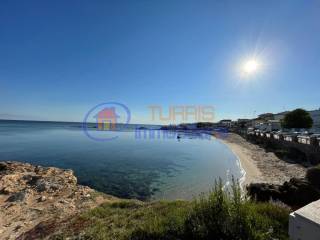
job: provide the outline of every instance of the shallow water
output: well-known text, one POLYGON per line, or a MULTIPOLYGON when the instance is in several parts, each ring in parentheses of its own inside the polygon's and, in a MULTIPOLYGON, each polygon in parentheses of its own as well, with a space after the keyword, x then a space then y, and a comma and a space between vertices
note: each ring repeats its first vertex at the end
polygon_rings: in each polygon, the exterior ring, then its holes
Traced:
MULTIPOLYGON (((236 156, 222 143, 213 137, 202 134, 187 134, 179 133, 179 139, 175 133, 171 135, 164 131, 159 132, 159 137, 140 136, 133 130, 111 132, 107 134, 116 134, 117 138, 111 141, 100 142, 94 141, 86 136, 82 130, 81 124, 73 123, 64 123, 5 121, 0 121, 0 160, 15 160, 47 166, 53 166, 73 169, 80 183, 94 188, 103 192, 125 198, 154 199, 189 199, 203 192, 209 191, 215 179, 220 178, 226 183, 231 180, 231 175, 239 179, 242 175, 236 156)), ((96 129, 90 129, 89 133, 97 134, 96 129)))

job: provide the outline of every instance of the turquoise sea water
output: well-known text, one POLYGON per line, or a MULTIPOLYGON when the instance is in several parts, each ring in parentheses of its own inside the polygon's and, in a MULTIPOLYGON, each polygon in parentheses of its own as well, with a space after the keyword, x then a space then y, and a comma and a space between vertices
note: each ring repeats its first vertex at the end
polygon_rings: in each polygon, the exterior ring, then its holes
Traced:
MULTIPOLYGON (((220 177, 226 184, 232 177, 241 178, 242 174, 236 156, 222 143, 215 138, 192 133, 184 134, 179 132, 179 139, 174 135, 168 138, 166 132, 161 132, 160 138, 137 137, 137 133, 133 130, 124 130, 110 133, 118 136, 115 140, 103 142, 94 141, 86 136, 82 130, 81 124, 71 123, 31 122, 15 121, 0 121, 0 160, 14 160, 47 166, 73 169, 80 183, 94 188, 103 192, 125 198, 154 199, 189 199, 203 192, 207 192, 212 187, 214 180, 220 177)), ((90 129, 91 133, 96 134, 96 129, 90 129)))

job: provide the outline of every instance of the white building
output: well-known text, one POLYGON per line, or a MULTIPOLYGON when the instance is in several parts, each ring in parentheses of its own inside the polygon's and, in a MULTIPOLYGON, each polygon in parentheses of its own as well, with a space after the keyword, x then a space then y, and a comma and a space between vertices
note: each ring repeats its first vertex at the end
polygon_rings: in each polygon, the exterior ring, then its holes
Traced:
POLYGON ((232 120, 228 119, 224 119, 220 121, 219 124, 220 126, 227 127, 231 127, 232 123, 232 120))
POLYGON ((268 123, 267 131, 276 131, 281 129, 281 122, 278 120, 269 120, 268 123))

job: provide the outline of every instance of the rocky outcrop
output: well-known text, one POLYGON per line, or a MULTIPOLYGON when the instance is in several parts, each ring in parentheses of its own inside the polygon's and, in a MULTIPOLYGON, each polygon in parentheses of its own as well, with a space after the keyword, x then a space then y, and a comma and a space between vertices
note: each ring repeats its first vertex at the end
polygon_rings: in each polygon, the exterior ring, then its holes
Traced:
POLYGON ((94 207, 103 202, 113 200, 113 197, 100 194, 90 188, 85 186, 77 185, 77 180, 72 170, 67 170, 51 167, 42 167, 20 162, 0 162, 0 233, 1 239, 14 239, 18 238, 23 239, 23 234, 46 222, 53 220, 56 222, 60 220, 62 221, 69 217, 94 207))
POLYGON ((251 184, 247 187, 247 191, 249 195, 259 201, 263 201, 276 200, 280 201, 294 208, 299 208, 312 202, 320 199, 320 189, 305 179, 293 178, 281 185, 262 183, 257 183, 251 184))

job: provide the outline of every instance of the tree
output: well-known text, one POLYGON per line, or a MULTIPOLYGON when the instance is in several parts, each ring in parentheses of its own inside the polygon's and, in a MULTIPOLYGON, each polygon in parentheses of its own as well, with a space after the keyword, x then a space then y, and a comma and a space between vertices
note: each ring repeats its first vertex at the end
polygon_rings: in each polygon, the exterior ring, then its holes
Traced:
POLYGON ((307 129, 312 127, 313 123, 313 121, 310 115, 306 110, 302 109, 298 108, 300 109, 296 109, 286 114, 282 122, 282 127, 290 129, 291 128, 305 128, 307 129))

